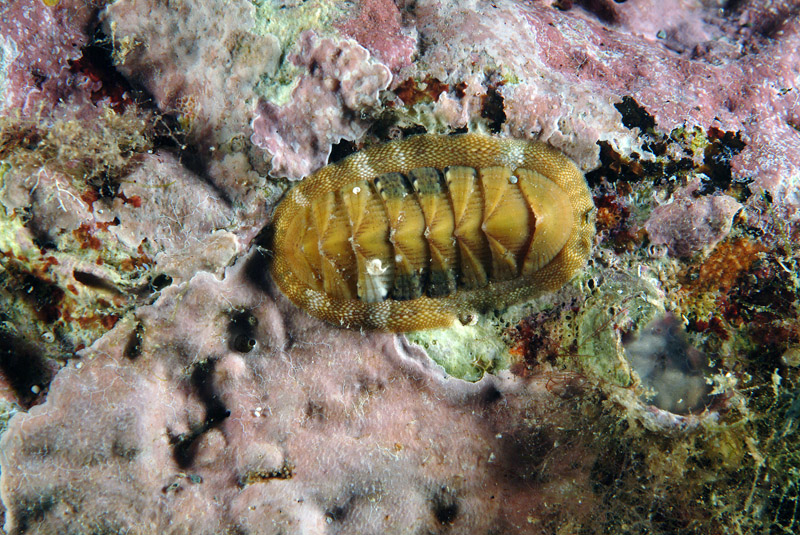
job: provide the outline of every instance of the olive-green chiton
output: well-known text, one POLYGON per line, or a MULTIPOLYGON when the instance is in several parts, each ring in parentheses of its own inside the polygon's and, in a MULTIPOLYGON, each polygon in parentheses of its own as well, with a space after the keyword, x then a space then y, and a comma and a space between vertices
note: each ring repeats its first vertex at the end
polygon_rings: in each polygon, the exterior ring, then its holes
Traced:
POLYGON ((452 136, 422 135, 369 148, 317 171, 291 190, 275 211, 272 274, 278 286, 293 302, 314 316, 344 327, 402 331, 451 326, 455 320, 561 288, 584 264, 589 254, 595 232, 592 199, 581 171, 563 154, 546 144, 471 134, 452 136))

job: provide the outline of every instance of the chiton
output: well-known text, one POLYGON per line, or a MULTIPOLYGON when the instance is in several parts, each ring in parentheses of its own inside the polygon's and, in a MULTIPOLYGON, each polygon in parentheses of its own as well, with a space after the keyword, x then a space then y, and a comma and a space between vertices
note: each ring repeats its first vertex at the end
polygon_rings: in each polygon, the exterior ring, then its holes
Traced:
POLYGON ((472 134, 450 136, 422 135, 369 148, 321 169, 290 190, 274 212, 271 274, 282 292, 311 315, 344 327, 405 331, 447 326, 478 313, 515 303, 561 287, 586 263, 595 231, 593 201, 582 173, 565 155, 546 144, 472 134))

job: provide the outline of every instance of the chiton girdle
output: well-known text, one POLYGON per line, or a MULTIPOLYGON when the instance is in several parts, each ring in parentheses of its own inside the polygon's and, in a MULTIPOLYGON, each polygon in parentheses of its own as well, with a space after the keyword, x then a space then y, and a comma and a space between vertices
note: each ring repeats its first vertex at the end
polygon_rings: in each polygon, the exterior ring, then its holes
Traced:
POLYGON ((423 135, 375 146, 318 170, 288 192, 274 214, 272 277, 283 292, 296 304, 314 316, 345 327, 399 331, 448 326, 461 317, 518 302, 561 287, 586 263, 595 231, 593 202, 583 175, 565 155, 546 144, 472 134, 452 136, 423 135))

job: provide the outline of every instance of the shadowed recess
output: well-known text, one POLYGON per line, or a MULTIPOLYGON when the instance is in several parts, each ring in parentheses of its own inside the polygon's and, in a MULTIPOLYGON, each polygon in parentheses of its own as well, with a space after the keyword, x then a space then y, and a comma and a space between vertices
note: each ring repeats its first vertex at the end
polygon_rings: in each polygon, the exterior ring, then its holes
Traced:
POLYGON ((332 145, 330 154, 328 158, 328 163, 334 163, 339 161, 357 151, 357 146, 352 142, 344 139, 339 142, 332 145))
POLYGON ((133 361, 141 355, 143 342, 144 330, 143 323, 139 322, 130 334, 123 353, 125 357, 133 361))
POLYGON ((654 118, 644 107, 640 105, 630 96, 624 96, 621 102, 613 105, 622 114, 622 122, 625 127, 631 129, 638 126, 643 133, 654 128, 656 123, 654 118))
POLYGON ((459 513, 459 506, 454 491, 446 487, 442 487, 434 496, 432 500, 432 512, 437 522, 442 525, 451 525, 456 519, 459 513))
POLYGON ((157 275, 151 280, 150 285, 151 289, 153 292, 162 290, 172 284, 173 278, 166 274, 162 273, 157 275))
POLYGON ((496 402, 503 398, 502 392, 493 384, 489 384, 481 393, 481 399, 485 405, 492 405, 496 402))
POLYGON ((708 130, 708 136, 711 142, 705 149, 703 163, 699 170, 705 175, 702 179, 702 184, 698 194, 705 195, 711 194, 717 191, 728 192, 735 184, 737 191, 730 191, 731 194, 735 193, 738 201, 745 202, 752 193, 747 186, 754 179, 747 177, 735 180, 732 175, 731 160, 745 148, 746 144, 741 138, 741 132, 724 131, 713 127, 708 130))
POLYGON ((493 133, 498 133, 502 130, 502 125, 506 122, 507 118, 504 108, 504 99, 498 90, 499 84, 497 85, 488 87, 486 95, 481 98, 481 117, 487 120, 489 131, 493 133))
POLYGON ((269 223, 258 235, 253 242, 252 253, 245 261, 244 270, 244 275, 247 280, 257 288, 262 291, 269 294, 270 286, 270 279, 269 272, 273 257, 272 245, 274 233, 274 227, 269 223))
POLYGON ((258 319, 248 310, 237 310, 231 312, 228 327, 229 341, 228 339, 229 348, 240 353, 249 353, 256 345, 256 332, 255 330, 258 325, 258 319))
POLYGON ((120 293, 119 289, 110 281, 94 274, 75 269, 73 272, 73 277, 76 281, 85 286, 96 289, 105 290, 114 293, 120 293))
POLYGON ((32 389, 37 388, 44 390, 51 381, 53 373, 40 351, 21 337, 17 336, 4 328, 0 327, 0 372, 6 379, 23 406, 27 408, 35 401, 36 395, 32 389))
POLYGON ((220 400, 213 387, 213 374, 217 359, 211 358, 194 365, 190 379, 190 383, 206 410, 205 417, 202 423, 193 426, 189 433, 182 433, 176 436, 169 433, 170 443, 173 447, 173 456, 176 462, 182 469, 191 465, 196 453, 195 449, 196 439, 208 430, 217 426, 231 413, 220 400))

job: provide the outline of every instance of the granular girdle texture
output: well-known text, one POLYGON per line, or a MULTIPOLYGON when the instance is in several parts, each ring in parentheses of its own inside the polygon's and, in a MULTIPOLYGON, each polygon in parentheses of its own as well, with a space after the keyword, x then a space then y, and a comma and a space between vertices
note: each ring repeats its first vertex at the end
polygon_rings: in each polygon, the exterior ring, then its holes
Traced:
POLYGON ((276 211, 273 276, 286 295, 314 316, 349 327, 361 326, 389 330, 408 330, 450 325, 456 318, 516 301, 560 287, 582 266, 589 252, 594 229, 591 198, 581 173, 565 156, 546 145, 467 134, 460 136, 421 136, 368 149, 317 172, 291 191, 276 211))

